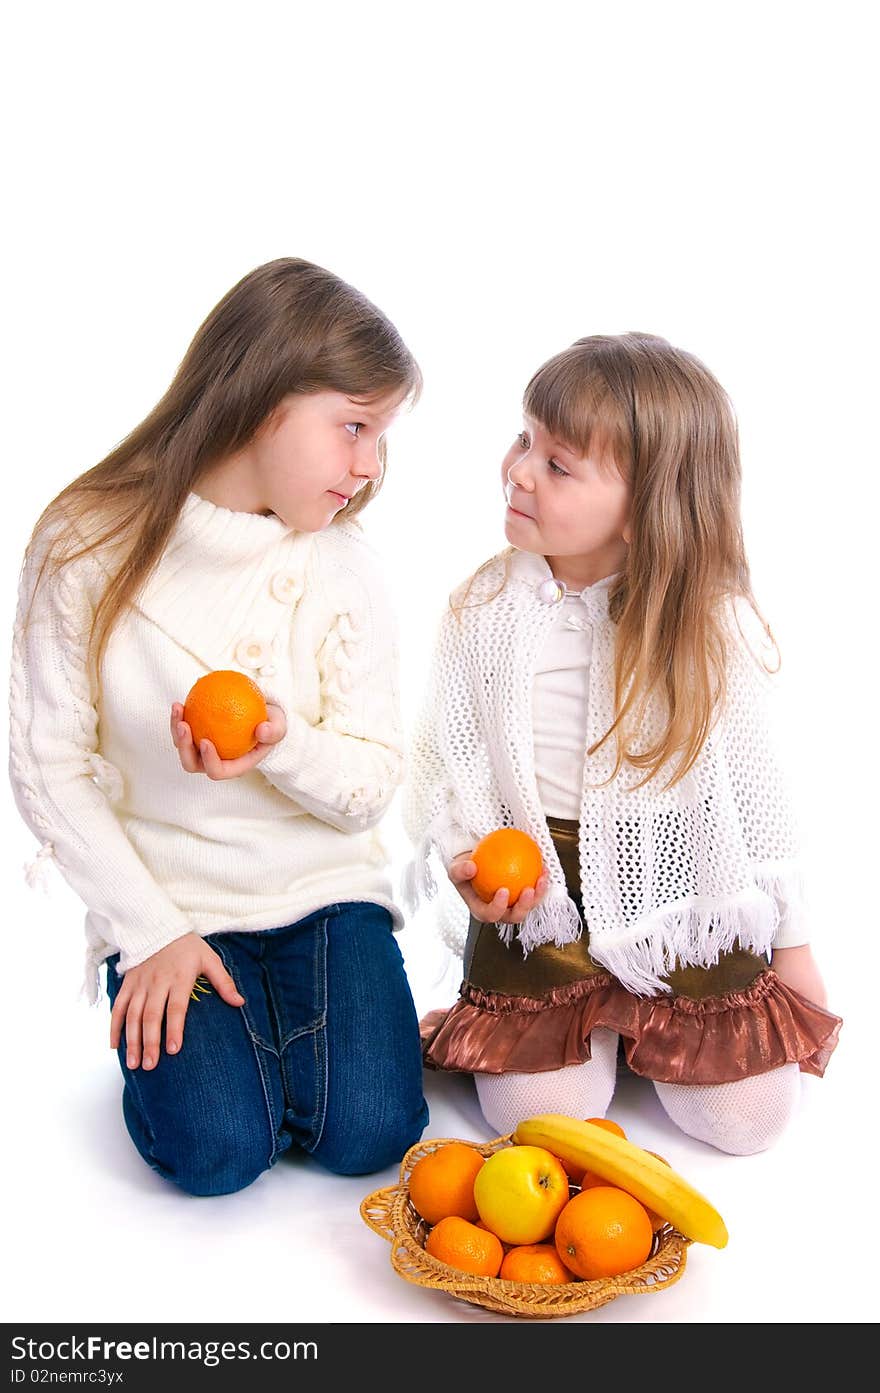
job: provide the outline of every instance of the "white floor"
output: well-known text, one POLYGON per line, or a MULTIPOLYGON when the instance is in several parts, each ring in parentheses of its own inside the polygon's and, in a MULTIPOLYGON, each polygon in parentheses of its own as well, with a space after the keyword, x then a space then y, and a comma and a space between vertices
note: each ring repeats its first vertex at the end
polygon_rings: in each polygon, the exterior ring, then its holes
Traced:
MULTIPOLYGON (((79 902, 55 879, 50 895, 10 896, 28 930, 8 934, 5 956, 6 1093, 5 1168, 6 1209, 4 1319, 11 1320, 475 1322, 510 1320, 406 1283, 391 1270, 388 1246, 359 1219, 358 1206, 366 1193, 397 1180, 394 1168, 369 1178, 329 1176, 301 1154, 283 1160, 245 1192, 228 1198, 194 1199, 178 1193, 143 1164, 125 1132, 120 1106, 121 1076, 107 1040, 107 1000, 92 1010, 76 998, 81 954, 79 902)), ((804 1076, 802 1110, 775 1150, 750 1158, 728 1158, 680 1134, 664 1115, 649 1084, 628 1075, 621 1080, 610 1112, 637 1142, 664 1155, 717 1205, 732 1237, 725 1251, 692 1245, 683 1279, 660 1295, 622 1298, 565 1322, 841 1322, 874 1320, 877 1309, 875 1270, 878 1235, 873 1077, 866 1064, 868 985, 844 980, 833 986, 847 1028, 824 1081, 804 1076)), ((432 1115, 425 1135, 489 1139, 469 1078, 428 1073, 425 1084, 432 1115)), ((418 919, 400 936, 419 1012, 453 999, 457 985, 455 964, 448 973, 418 919)))

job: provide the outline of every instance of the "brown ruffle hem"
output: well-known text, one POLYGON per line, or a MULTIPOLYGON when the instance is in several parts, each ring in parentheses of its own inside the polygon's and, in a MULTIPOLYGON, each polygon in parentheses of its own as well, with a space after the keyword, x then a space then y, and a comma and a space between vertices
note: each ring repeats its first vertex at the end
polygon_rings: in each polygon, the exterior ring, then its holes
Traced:
POLYGON ((678 996, 640 998, 629 993, 607 973, 596 973, 582 981, 555 988, 539 997, 512 997, 463 984, 461 998, 451 1009, 431 1011, 420 1023, 425 1066, 442 1070, 493 1073, 546 1071, 590 1059, 590 1032, 600 1025, 620 1033, 627 1063, 633 1072, 658 1082, 721 1083, 747 1077, 796 1061, 803 1071, 821 1076, 836 1045, 842 1021, 786 986, 769 967, 748 988, 700 1000, 678 996))

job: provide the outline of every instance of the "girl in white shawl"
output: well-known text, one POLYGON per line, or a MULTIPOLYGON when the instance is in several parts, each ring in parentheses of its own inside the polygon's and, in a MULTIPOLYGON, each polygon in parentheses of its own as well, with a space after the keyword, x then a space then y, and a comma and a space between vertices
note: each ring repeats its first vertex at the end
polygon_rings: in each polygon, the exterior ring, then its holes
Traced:
POLYGON ((763 1150, 779 1135, 797 1104, 800 1070, 823 1073, 842 1021, 825 1008, 824 988, 809 946, 795 819, 773 739, 769 653, 776 645, 752 595, 740 517, 740 462, 736 417, 726 393, 701 361, 656 336, 632 334, 583 338, 539 368, 525 391, 523 424, 502 464, 509 546, 455 591, 440 627, 427 695, 412 743, 402 815, 417 852, 404 883, 411 907, 436 892, 432 858, 447 872, 441 931, 465 961, 460 1000, 422 1021, 425 1063, 434 1068, 473 1072, 484 1117, 503 1134, 525 1116, 555 1110, 583 1117, 604 1115, 613 1094, 619 1048, 632 1070, 652 1080, 665 1110, 685 1132, 728 1152, 763 1150), (483 835, 513 826, 532 835, 543 853, 543 874, 511 906, 504 888, 487 904, 474 892, 472 851, 483 835))

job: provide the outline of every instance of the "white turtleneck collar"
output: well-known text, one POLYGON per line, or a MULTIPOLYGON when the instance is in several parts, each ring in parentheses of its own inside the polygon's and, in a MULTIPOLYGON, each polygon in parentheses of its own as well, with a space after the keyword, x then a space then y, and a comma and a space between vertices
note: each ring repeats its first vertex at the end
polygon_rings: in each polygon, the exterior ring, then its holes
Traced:
POLYGON ((259 556, 282 540, 298 535, 276 516, 231 510, 190 491, 181 508, 170 540, 176 547, 195 548, 221 567, 228 562, 242 561, 259 556))

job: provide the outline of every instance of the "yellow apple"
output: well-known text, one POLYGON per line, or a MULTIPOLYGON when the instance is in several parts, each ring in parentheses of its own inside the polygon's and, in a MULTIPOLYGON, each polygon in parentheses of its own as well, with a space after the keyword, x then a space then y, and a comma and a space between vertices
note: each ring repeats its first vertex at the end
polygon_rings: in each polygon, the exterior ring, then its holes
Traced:
POLYGON ((474 1184, 474 1197, 481 1219, 491 1231, 504 1242, 517 1245, 539 1243, 553 1233, 557 1217, 569 1199, 569 1180, 561 1162, 546 1149, 528 1145, 510 1145, 492 1154, 477 1174, 474 1184))

